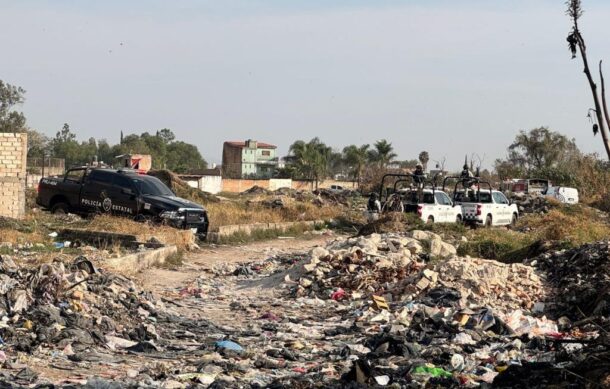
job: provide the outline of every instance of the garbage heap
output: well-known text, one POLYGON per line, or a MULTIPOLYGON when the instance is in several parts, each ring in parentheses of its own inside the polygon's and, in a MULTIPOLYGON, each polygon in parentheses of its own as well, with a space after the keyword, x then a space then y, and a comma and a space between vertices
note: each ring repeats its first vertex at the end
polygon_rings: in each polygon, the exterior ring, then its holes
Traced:
POLYGON ((66 358, 67 370, 75 368, 70 363, 116 364, 124 361, 127 354, 157 354, 162 351, 164 356, 170 357, 181 349, 182 339, 196 339, 199 345, 212 342, 207 336, 208 332, 215 331, 215 327, 205 320, 192 320, 175 314, 167 309, 163 301, 157 300, 149 293, 138 290, 132 281, 122 276, 96 269, 86 258, 80 257, 69 264, 57 261, 32 268, 18 267, 9 256, 5 256, 0 258, 0 362, 7 369, 0 373, 0 387, 5 381, 25 385, 37 382, 37 374, 23 361, 33 357, 42 360, 55 360, 55 368, 66 358))
POLYGON ((610 323, 610 242, 604 241, 584 245, 570 250, 559 250, 543 254, 527 263, 545 272, 547 276, 548 285, 554 289, 555 300, 553 305, 549 307, 557 316, 564 316, 574 321, 597 321, 599 325, 606 326, 610 323))
MULTIPOLYGON (((355 387, 401 385, 452 387, 491 384, 498 386, 538 387, 557 384, 586 385, 597 380, 609 379, 610 346, 604 329, 577 325, 567 318, 556 321, 546 317, 551 307, 577 309, 580 299, 575 293, 583 293, 582 298, 598 302, 594 311, 607 317, 607 299, 594 299, 590 292, 600 286, 597 297, 608 294, 608 279, 607 245, 596 245, 578 252, 581 259, 569 252, 538 262, 539 269, 523 264, 505 264, 488 260, 455 257, 455 248, 431 232, 416 231, 407 236, 395 234, 374 235, 335 242, 325 249, 316 248, 302 270, 304 274, 290 287, 292 297, 300 298, 313 296, 350 305, 354 323, 350 330, 354 339, 361 339, 357 348, 353 345, 337 352, 352 362, 352 367, 339 381, 325 382, 327 387, 355 387), (582 266, 553 265, 553 258, 576 258, 582 266), (581 275, 605 263, 606 268, 602 275, 581 275), (592 253, 606 250, 604 261, 592 253), (546 277, 557 284, 556 289, 550 286, 546 277), (586 286, 581 284, 584 278, 591 280, 586 286)), ((322 378, 308 377, 311 384, 322 378)))

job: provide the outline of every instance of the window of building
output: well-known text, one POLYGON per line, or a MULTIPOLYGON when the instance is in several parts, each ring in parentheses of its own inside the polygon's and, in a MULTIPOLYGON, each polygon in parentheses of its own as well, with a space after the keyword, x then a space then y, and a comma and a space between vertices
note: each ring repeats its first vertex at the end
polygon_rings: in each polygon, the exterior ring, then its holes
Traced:
POLYGON ((262 156, 270 156, 271 152, 270 154, 270 150, 262 150, 262 156))

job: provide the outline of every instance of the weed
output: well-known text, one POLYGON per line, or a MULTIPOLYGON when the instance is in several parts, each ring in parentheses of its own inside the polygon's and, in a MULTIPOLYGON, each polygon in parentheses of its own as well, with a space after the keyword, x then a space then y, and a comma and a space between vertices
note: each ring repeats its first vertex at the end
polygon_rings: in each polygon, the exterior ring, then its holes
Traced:
POLYGON ((498 260, 508 262, 516 262, 525 258, 520 256, 526 254, 525 249, 534 243, 534 238, 530 235, 518 232, 502 229, 486 229, 482 230, 478 230, 472 234, 470 241, 460 244, 457 254, 463 256, 468 255, 475 257, 498 260))
POLYGON ((257 229, 253 230, 249 233, 245 231, 239 231, 229 236, 220 237, 218 244, 243 244, 258 241, 274 239, 282 236, 291 237, 300 237, 307 231, 312 231, 311 227, 305 224, 297 223, 284 230, 276 229, 257 229))
POLYGON ((159 267, 172 270, 178 268, 182 266, 184 262, 184 253, 182 250, 178 250, 177 252, 167 257, 164 262, 159 264, 159 267))

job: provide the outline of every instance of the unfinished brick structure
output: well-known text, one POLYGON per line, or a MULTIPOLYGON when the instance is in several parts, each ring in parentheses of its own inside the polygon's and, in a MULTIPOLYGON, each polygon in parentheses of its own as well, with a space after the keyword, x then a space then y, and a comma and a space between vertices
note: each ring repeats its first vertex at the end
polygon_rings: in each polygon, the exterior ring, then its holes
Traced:
POLYGON ((25 216, 25 195, 27 148, 27 133, 4 133, 0 132, 0 216, 15 218, 21 218, 25 216))

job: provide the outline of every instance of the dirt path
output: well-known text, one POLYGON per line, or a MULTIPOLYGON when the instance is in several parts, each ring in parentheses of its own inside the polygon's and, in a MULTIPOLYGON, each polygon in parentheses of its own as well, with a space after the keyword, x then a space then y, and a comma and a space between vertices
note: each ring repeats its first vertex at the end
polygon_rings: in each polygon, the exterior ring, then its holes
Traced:
POLYGON ((318 235, 307 238, 279 239, 250 243, 246 245, 205 247, 201 250, 195 253, 188 254, 184 261, 184 265, 179 270, 171 270, 155 268, 147 270, 136 277, 144 290, 149 290, 153 292, 159 292, 171 288, 176 288, 197 277, 200 273, 209 271, 216 265, 223 263, 238 263, 260 261, 275 255, 302 252, 306 252, 317 246, 323 246, 329 241, 337 238, 337 235, 318 235))
MULTIPOLYGON (((298 307, 278 302, 278 290, 245 280, 213 270, 215 266, 224 263, 231 264, 263 261, 268 258, 276 256, 288 258, 306 253, 316 246, 323 246, 329 241, 336 239, 337 235, 319 235, 313 237, 294 239, 280 239, 251 243, 246 245, 206 247, 199 251, 188 255, 184 260, 184 264, 177 270, 153 268, 139 274, 132 279, 144 290, 152 292, 156 299, 161 299, 170 310, 181 317, 195 320, 194 323, 202 323, 200 330, 205 330, 205 322, 209 322, 221 329, 227 334, 238 333, 253 323, 259 326, 266 321, 260 319, 261 315, 270 312, 293 317, 311 311, 305 307, 298 307)), ((159 361, 144 356, 120 353, 121 361, 109 364, 64 362, 65 366, 55 363, 50 364, 46 358, 29 358, 28 365, 41 376, 56 382, 81 382, 92 375, 108 378, 121 379, 129 369, 137 370, 159 361)), ((256 339, 240 338, 244 345, 256 349, 263 347, 256 339)), ((197 332, 197 326, 188 329, 197 332)), ((306 314, 305 318, 316 315, 306 314)), ((175 345, 181 341, 174 339, 175 345)), ((205 345, 209 347, 210 340, 205 345)))

